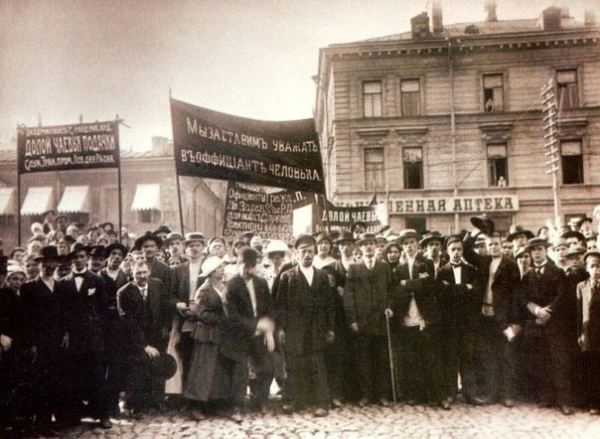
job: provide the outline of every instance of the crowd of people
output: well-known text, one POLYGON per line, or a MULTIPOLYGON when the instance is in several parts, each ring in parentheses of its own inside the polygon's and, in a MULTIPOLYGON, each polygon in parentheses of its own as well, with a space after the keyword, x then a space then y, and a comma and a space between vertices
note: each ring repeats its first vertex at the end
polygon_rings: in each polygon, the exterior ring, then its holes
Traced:
POLYGON ((182 235, 163 226, 136 239, 131 248, 121 243, 111 223, 88 227, 47 212, 43 224, 34 223, 27 247, 10 249, 0 263, 0 418, 2 435, 40 434, 48 437, 79 424, 84 417, 96 419, 102 428, 112 428, 111 418, 122 416, 138 419, 155 412, 176 410, 194 420, 221 415, 240 423, 248 411, 270 411, 268 401, 274 379, 281 393, 284 413, 310 409, 318 418, 345 404, 390 406, 395 401, 450 410, 457 401, 472 405, 534 403, 542 407, 556 407, 566 416, 578 410, 600 413, 600 253, 590 217, 557 231, 544 226, 536 233, 516 225, 502 236, 485 215, 472 218, 475 230, 447 236, 435 231, 381 229, 377 234, 368 232, 365 223, 355 223, 349 231, 298 236, 290 242, 256 236, 249 232, 232 241, 195 232, 182 235))

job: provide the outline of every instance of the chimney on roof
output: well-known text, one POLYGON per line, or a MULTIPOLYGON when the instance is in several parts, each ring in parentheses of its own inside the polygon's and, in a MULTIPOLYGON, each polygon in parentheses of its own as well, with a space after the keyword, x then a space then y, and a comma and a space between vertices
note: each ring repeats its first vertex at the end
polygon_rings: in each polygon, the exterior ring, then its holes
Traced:
POLYGON ((559 31, 562 29, 561 24, 562 9, 555 6, 553 6, 546 9, 542 12, 542 27, 544 31, 559 31))
POLYGON ((432 30, 434 34, 438 34, 443 32, 443 16, 442 11, 441 0, 433 0, 432 9, 432 30))
POLYGON ((597 6, 595 6, 595 2, 592 0, 588 0, 585 2, 584 17, 584 23, 586 27, 594 27, 597 23, 596 18, 596 14, 597 6))
POLYGON ((486 21, 489 22, 494 22, 498 21, 497 16, 497 5, 495 0, 486 0, 485 4, 486 16, 486 21))
POLYGON ((169 153, 170 149, 170 142, 167 137, 159 136, 152 136, 152 150, 155 154, 160 155, 165 155, 169 153))
POLYGON ((415 39, 426 38, 430 36, 429 22, 429 18, 427 12, 424 12, 416 16, 411 19, 411 28, 412 38, 415 39))

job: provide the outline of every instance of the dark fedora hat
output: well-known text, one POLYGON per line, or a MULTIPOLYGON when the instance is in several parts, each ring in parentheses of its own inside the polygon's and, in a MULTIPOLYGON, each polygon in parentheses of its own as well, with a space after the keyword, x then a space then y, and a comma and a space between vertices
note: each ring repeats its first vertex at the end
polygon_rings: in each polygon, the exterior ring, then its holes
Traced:
POLYGON ((70 251, 67 255, 69 259, 71 258, 77 253, 81 251, 85 251, 89 256, 90 248, 79 242, 76 242, 71 246, 70 251))
POLYGON ((419 242, 422 247, 426 247, 429 243, 433 241, 437 241, 441 244, 445 243, 444 242, 444 237, 440 232, 436 231, 432 231, 424 235, 423 239, 419 242))
POLYGON ((376 234, 369 232, 366 233, 362 233, 359 238, 356 242, 357 245, 362 245, 370 241, 377 242, 376 234))
POLYGON ((341 234, 335 241, 336 244, 340 244, 344 242, 350 242, 354 243, 355 241, 354 237, 352 233, 347 231, 343 231, 341 234))
POLYGON ((167 353, 160 353, 159 357, 154 358, 150 358, 150 368, 149 372, 150 376, 159 378, 165 381, 169 379, 174 376, 177 370, 177 363, 174 357, 167 353))
POLYGON ((120 243, 116 242, 114 243, 109 245, 105 248, 106 254, 108 257, 110 255, 113 250, 120 250, 122 251, 124 257, 128 252, 128 248, 124 245, 120 243))
POLYGON ((149 231, 148 230, 145 234, 139 237, 135 240, 134 247, 137 249, 141 249, 144 242, 151 240, 155 242, 159 248, 162 247, 162 239, 153 233, 149 231))
POLYGON ((89 247, 89 254, 90 256, 106 258, 106 250, 105 246, 101 245, 94 245, 89 247))
POLYGON ((161 233, 165 233, 166 234, 171 233, 171 231, 169 227, 165 225, 161 225, 153 232, 152 233, 156 235, 161 233))
POLYGON ((485 212, 484 214, 477 216, 471 217, 470 220, 471 224, 483 233, 483 234, 488 235, 492 234, 494 232, 495 228, 494 222, 489 218, 485 212))
POLYGON ((527 243, 527 248, 531 250, 535 247, 539 246, 543 246, 546 248, 551 247, 551 243, 547 242, 549 241, 544 238, 536 237, 529 239, 527 243))
POLYGON ((534 236, 533 232, 524 228, 523 226, 519 225, 512 225, 510 228, 506 238, 509 242, 510 241, 514 240, 517 236, 521 234, 525 234, 526 235, 528 240, 530 240, 535 237, 534 236))
POLYGON ((34 258, 35 263, 36 262, 51 261, 57 261, 58 259, 58 251, 56 246, 45 246, 40 250, 40 254, 34 258))

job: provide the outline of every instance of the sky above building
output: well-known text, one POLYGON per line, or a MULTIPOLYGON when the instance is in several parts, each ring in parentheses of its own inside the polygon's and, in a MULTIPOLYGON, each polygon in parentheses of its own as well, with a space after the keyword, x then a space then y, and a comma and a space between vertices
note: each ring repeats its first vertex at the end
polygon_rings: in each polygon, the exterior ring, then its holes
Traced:
MULTIPOLYGON (((172 137, 169 102, 169 89, 173 98, 215 110, 255 119, 286 120, 312 117, 315 100, 316 86, 311 77, 317 73, 319 47, 410 31, 410 17, 431 9, 431 0, 170 0, 39 0, 0 0, 0 146, 11 145, 18 123, 36 127, 40 118, 44 126, 77 123, 81 114, 84 122, 111 120, 118 114, 130 128, 121 127, 121 149, 150 149, 152 135, 172 137)), ((498 20, 537 18, 543 9, 554 4, 568 5, 571 16, 583 22, 584 0, 497 0, 498 20)), ((444 24, 485 21, 484 0, 441 0, 444 24)), ((596 9, 600 0, 587 0, 596 9)))

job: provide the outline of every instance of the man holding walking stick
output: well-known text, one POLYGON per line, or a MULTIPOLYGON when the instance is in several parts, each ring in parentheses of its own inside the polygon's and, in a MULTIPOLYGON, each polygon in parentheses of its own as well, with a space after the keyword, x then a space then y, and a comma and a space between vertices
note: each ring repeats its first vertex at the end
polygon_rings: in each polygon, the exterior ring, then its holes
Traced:
POLYGON ((390 406, 390 368, 386 338, 386 318, 394 317, 391 307, 395 290, 391 271, 388 264, 375 258, 376 240, 375 235, 371 233, 363 233, 357 243, 363 254, 362 262, 349 265, 344 298, 344 305, 348 322, 351 328, 357 335, 359 382, 361 393, 360 406, 364 406, 370 403, 378 403, 385 407, 390 406))

